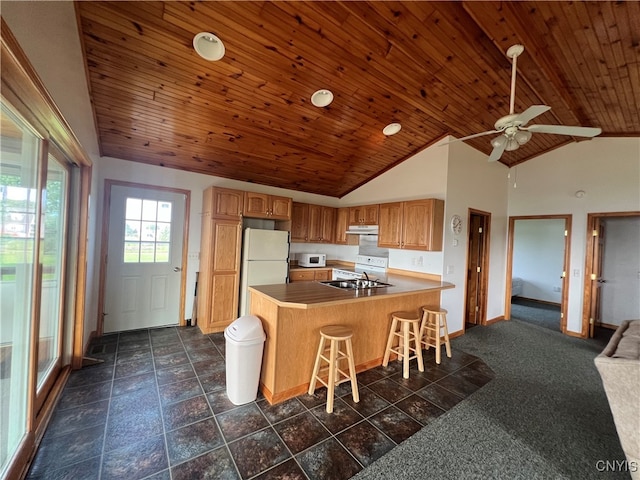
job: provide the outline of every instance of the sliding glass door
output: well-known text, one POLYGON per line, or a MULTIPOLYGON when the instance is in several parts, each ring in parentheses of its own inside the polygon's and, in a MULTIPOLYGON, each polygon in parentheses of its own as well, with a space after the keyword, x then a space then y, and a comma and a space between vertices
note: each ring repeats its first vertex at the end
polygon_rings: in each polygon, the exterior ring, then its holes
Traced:
POLYGON ((3 104, 1 112, 0 165, 1 218, 0 223, 0 401, 0 465, 4 468, 22 441, 27 431, 28 409, 29 405, 30 346, 36 282, 36 243, 35 232, 39 213, 38 190, 38 178, 41 141, 28 127, 3 104))
POLYGON ((2 102, 0 125, 0 396, 0 477, 29 432, 61 369, 62 343, 62 329, 64 324, 66 240, 69 181, 69 167, 62 154, 54 147, 41 139, 6 103, 2 102))
POLYGON ((61 331, 64 315, 63 307, 65 270, 66 216, 67 209, 68 171, 66 164, 61 162, 50 151, 47 161, 47 173, 44 193, 42 199, 42 207, 40 241, 41 286, 37 365, 37 394, 36 411, 40 407, 61 366, 61 331))

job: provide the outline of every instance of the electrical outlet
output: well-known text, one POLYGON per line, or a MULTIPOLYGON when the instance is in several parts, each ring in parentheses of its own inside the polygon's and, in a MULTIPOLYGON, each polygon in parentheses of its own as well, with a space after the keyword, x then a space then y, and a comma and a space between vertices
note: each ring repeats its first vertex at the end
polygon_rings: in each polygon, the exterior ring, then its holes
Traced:
POLYGON ((424 257, 420 256, 418 258, 418 266, 423 266, 423 258, 424 257))
POLYGON ((575 277, 579 277, 580 275, 580 270, 578 269, 574 269, 573 272, 573 276, 575 277))
POLYGON ((553 292, 561 292, 561 287, 557 286, 555 287, 553 287, 553 292))
POLYGON ((199 260, 199 252, 194 252, 196 253, 189 253, 188 255, 188 259, 191 260, 199 260))
POLYGON ((454 266, 452 265, 448 265, 447 268, 447 274, 453 274, 454 272, 454 266))

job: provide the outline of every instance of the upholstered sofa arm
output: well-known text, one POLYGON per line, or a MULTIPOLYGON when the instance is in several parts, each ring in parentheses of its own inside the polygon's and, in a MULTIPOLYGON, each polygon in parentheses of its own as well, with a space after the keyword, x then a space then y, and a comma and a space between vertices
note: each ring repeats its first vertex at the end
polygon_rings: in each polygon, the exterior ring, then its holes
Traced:
POLYGON ((621 444, 627 458, 629 471, 633 479, 640 479, 640 320, 626 320, 618 328, 601 354, 595 358, 595 364, 601 377, 614 420, 621 444))

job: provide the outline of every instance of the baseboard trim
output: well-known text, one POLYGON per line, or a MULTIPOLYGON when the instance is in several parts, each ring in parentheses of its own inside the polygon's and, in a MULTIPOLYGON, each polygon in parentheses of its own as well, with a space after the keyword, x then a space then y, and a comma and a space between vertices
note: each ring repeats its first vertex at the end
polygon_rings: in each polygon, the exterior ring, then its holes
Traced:
POLYGON ((555 302, 548 301, 537 299, 529 298, 527 297, 517 296, 516 299, 520 299, 528 301, 547 305, 554 306, 560 308, 562 304, 555 302))
POLYGON ((501 321, 504 321, 505 319, 504 315, 500 315, 500 316, 492 318, 487 320, 485 325, 488 326, 501 321))
POLYGON ((619 325, 603 323, 598 323, 596 326, 612 330, 616 330, 619 326, 619 325))
POLYGON ((465 333, 465 331, 463 329, 449 334, 449 338, 451 339, 459 337, 464 335, 465 333))

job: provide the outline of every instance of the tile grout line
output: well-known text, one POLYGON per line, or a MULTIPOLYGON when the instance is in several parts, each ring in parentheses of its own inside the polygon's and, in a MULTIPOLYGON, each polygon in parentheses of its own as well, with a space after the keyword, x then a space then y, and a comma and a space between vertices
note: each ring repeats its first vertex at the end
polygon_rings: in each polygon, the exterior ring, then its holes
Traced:
POLYGON ((113 392, 116 371, 117 365, 118 354, 120 350, 120 332, 117 333, 118 337, 116 343, 116 350, 114 355, 114 359, 113 370, 111 380, 111 387, 109 393, 109 399, 105 424, 103 435, 103 439, 99 465, 98 470, 98 480, 102 479, 103 470, 103 466, 105 458, 105 454, 107 435, 109 425, 109 421, 111 412, 113 392))

